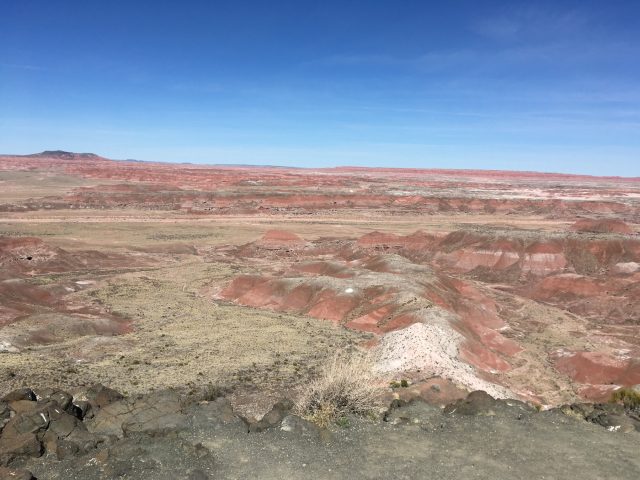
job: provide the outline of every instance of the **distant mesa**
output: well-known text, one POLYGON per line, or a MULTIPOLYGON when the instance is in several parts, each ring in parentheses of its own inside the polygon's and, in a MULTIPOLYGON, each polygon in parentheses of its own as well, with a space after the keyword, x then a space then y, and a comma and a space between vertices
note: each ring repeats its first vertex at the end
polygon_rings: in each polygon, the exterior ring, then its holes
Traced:
POLYGON ((572 225, 571 229, 576 232, 595 233, 606 233, 629 234, 633 234, 633 231, 630 226, 623 221, 618 219, 581 219, 572 225))
POLYGON ((77 153, 60 150, 46 150, 38 154, 27 155, 30 157, 57 158, 62 159, 92 158, 100 158, 99 156, 93 153, 77 153))

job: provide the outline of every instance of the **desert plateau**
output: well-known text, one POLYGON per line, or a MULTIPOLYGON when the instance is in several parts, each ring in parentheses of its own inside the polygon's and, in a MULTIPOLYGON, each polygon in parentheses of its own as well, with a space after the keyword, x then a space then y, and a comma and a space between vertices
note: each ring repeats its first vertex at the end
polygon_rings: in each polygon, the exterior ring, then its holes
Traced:
POLYGON ((137 1, 25 0, 0 3, 0 480, 640 480, 640 61, 640 1, 537 1, 233 0, 137 1))
POLYGON ((610 402, 617 391, 638 392, 640 386, 640 179, 497 171, 351 168, 302 169, 278 167, 212 166, 110 160, 93 154, 47 151, 27 156, 0 156, 0 379, 4 430, 0 442, 4 468, 26 468, 39 478, 207 478, 343 478, 349 457, 377 456, 352 478, 415 478, 422 474, 419 459, 427 448, 438 478, 458 478, 456 464, 481 478, 490 473, 499 478, 528 478, 550 444, 573 445, 581 454, 568 453, 549 478, 606 478, 612 467, 622 479, 640 472, 638 405, 610 402), (372 358, 381 397, 380 421, 348 415, 320 427, 310 418, 289 414, 304 389, 334 356, 358 353, 372 358), (511 457, 499 464, 479 453, 486 438, 511 457), (165 469, 153 455, 172 456, 179 448, 185 457, 165 469), (520 427, 532 431, 525 453, 516 447, 520 427), (433 462, 442 448, 451 449, 444 463, 433 462), (155 450, 137 436, 154 434, 155 450), (466 447, 455 437, 470 431, 466 447), (603 458, 588 455, 597 443, 603 458), (65 421, 76 426, 61 434, 65 421), (40 414, 47 425, 33 425, 40 414), (392 456, 386 442, 398 445, 392 456))

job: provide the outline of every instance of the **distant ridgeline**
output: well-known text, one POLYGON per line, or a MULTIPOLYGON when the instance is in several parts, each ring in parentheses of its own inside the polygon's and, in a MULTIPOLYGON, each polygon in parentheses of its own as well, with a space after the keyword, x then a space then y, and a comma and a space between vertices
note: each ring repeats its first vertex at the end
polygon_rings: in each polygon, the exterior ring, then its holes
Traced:
POLYGON ((32 154, 26 156, 32 157, 36 157, 59 158, 63 159, 86 158, 99 158, 99 156, 93 153, 76 153, 60 150, 47 150, 40 153, 32 154))

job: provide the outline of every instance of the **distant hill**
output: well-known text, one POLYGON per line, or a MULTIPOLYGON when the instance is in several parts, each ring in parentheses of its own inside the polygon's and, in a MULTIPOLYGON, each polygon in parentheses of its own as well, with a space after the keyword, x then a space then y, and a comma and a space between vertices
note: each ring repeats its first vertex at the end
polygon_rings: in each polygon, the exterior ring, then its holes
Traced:
POLYGON ((60 150, 46 150, 42 152, 25 156, 32 157, 52 158, 69 159, 83 158, 92 159, 102 158, 94 153, 77 153, 60 150))

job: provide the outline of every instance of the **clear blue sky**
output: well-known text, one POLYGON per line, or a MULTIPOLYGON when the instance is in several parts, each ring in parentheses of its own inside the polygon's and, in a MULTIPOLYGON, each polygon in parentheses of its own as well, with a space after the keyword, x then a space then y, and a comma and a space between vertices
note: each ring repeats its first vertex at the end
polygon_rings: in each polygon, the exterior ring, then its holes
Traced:
POLYGON ((240 163, 315 166, 350 165, 514 169, 640 176, 640 1, 548 1, 330 1, 230 1, 8 0, 0 2, 0 153, 29 153, 49 149, 95 152, 113 158, 210 163, 240 163))

